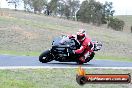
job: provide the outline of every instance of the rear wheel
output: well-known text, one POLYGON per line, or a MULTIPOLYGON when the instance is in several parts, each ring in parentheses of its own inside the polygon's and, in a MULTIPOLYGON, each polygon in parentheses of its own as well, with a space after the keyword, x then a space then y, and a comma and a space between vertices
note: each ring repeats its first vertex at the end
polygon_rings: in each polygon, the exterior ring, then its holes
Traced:
POLYGON ((53 56, 50 54, 50 50, 48 50, 44 52, 39 56, 39 61, 43 63, 45 63, 49 62, 53 60, 53 56))

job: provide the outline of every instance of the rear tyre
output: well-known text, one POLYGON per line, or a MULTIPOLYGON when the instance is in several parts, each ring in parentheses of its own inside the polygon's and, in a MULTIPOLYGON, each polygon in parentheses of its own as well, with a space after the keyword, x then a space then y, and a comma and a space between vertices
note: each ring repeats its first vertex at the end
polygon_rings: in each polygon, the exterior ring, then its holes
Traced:
POLYGON ((50 53, 50 50, 47 50, 43 52, 39 57, 39 61, 43 63, 46 63, 52 61, 53 57, 50 53))

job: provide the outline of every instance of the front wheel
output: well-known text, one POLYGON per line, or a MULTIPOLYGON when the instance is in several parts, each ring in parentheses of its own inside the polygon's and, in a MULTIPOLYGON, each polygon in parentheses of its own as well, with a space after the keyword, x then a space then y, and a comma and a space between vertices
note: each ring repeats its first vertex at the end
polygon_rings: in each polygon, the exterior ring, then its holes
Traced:
POLYGON ((50 54, 50 50, 47 50, 42 53, 41 54, 39 57, 39 61, 43 63, 45 63, 49 62, 53 60, 53 56, 50 54))

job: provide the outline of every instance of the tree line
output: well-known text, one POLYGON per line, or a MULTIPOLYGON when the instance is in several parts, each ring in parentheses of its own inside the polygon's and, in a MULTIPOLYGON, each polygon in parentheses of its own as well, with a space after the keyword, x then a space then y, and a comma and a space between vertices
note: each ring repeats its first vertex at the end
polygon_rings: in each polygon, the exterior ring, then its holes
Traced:
POLYGON ((84 0, 80 5, 80 1, 78 0, 50 0, 48 3, 48 0, 6 0, 9 2, 15 5, 15 10, 21 1, 22 2, 24 3, 24 7, 25 11, 29 12, 38 13, 44 13, 45 15, 60 16, 58 17, 74 20, 81 21, 87 23, 91 23, 95 25, 99 26, 103 24, 107 24, 109 28, 110 27, 118 31, 122 31, 125 24, 122 20, 115 18, 114 17, 115 10, 113 10, 113 3, 111 2, 107 2, 107 0, 104 4, 96 1, 94 0, 84 0))

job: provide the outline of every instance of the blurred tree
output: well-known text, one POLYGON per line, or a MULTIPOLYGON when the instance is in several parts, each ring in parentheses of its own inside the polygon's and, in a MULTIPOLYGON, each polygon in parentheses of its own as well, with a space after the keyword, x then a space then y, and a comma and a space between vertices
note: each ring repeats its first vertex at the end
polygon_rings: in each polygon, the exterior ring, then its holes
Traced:
POLYGON ((108 27, 110 27, 115 30, 118 31, 123 31, 123 30, 125 23, 124 21, 117 18, 114 18, 113 17, 109 18, 110 20, 109 24, 108 22, 108 27))
POLYGON ((93 0, 88 0, 90 1, 86 0, 82 2, 80 9, 78 12, 78 19, 79 19, 84 22, 91 23, 99 25, 102 24, 102 6, 104 5, 99 2, 97 2, 93 0))
POLYGON ((91 12, 90 17, 91 15, 91 20, 90 20, 93 24, 97 25, 101 25, 102 23, 102 6, 104 5, 99 2, 93 1, 95 0, 90 0, 89 3, 89 8, 91 12))
POLYGON ((78 0, 65 0, 65 15, 67 18, 74 19, 75 19, 76 12, 80 7, 80 3, 79 5, 80 1, 78 0), (68 17, 68 16, 69 16, 70 17, 68 17))
POLYGON ((24 6, 25 11, 32 12, 30 11, 34 8, 31 7, 31 1, 29 0, 23 0, 24 6))
POLYGON ((105 2, 105 4, 98 2, 94 0, 86 0, 84 1, 83 1, 77 14, 78 20, 81 20, 83 22, 92 23, 96 25, 100 25, 104 23, 105 23, 105 24, 109 22, 109 17, 113 17, 113 15, 115 11, 113 9, 112 4, 113 6, 112 2, 105 2))
POLYGON ((53 11, 51 12, 55 15, 57 15, 57 9, 59 0, 52 0, 48 3, 47 8, 48 10, 53 11))
POLYGON ((70 19, 74 18, 75 14, 75 13, 79 7, 80 6, 79 1, 80 0, 51 0, 48 4, 49 9, 53 12, 53 14, 57 15, 55 16, 61 16, 59 17, 65 16, 67 19, 72 18, 70 19))
POLYGON ((31 5, 34 9, 34 13, 37 13, 38 11, 40 14, 46 4, 47 3, 46 0, 31 0, 31 5))
POLYGON ((16 11, 18 6, 22 0, 5 0, 9 3, 7 4, 13 4, 15 8, 16 11))
POLYGON ((91 18, 91 11, 88 4, 89 4, 87 0, 86 0, 84 1, 83 1, 78 12, 77 13, 77 19, 83 22, 85 22, 89 23, 91 18))
POLYGON ((65 13, 65 12, 67 8, 64 7, 66 7, 65 2, 64 0, 60 0, 58 3, 58 8, 57 6, 58 10, 57 12, 60 17, 64 17, 65 13))
POLYGON ((36 13, 41 13, 41 12, 45 7, 47 4, 47 0, 23 0, 24 4, 24 7, 26 11, 27 9, 30 10, 28 9, 32 10, 33 8, 33 12, 36 13))
POLYGON ((111 17, 113 17, 113 15, 115 11, 114 9, 113 11, 113 5, 112 7, 113 3, 111 2, 107 2, 107 0, 103 6, 103 15, 102 22, 105 23, 109 22, 111 17))

